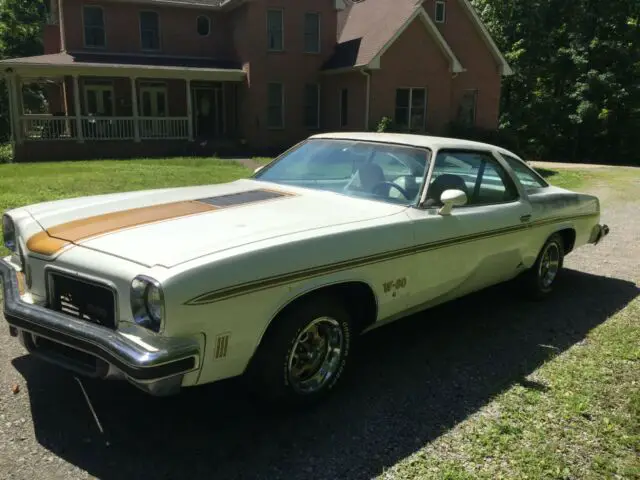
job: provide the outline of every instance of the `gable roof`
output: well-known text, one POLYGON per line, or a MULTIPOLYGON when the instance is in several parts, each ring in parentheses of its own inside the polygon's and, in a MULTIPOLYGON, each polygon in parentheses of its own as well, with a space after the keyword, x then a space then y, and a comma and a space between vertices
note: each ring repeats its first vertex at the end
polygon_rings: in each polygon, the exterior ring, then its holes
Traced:
MULTIPOLYGON (((420 18, 450 63, 452 72, 462 72, 464 69, 449 45, 422 6, 422 0, 365 0, 355 3, 350 3, 338 14, 338 42, 333 55, 323 66, 324 70, 345 69, 359 67, 377 68, 381 56, 416 18, 420 18)), ((512 71, 468 0, 458 0, 464 3, 465 9, 501 67, 501 73, 508 76, 512 71)))
MULTIPOLYGON (((142 3, 162 5, 170 6, 189 7, 219 9, 231 9, 245 2, 247 0, 134 0, 133 3, 142 3)), ((124 2, 131 3, 131 0, 110 0, 116 2, 124 2)))

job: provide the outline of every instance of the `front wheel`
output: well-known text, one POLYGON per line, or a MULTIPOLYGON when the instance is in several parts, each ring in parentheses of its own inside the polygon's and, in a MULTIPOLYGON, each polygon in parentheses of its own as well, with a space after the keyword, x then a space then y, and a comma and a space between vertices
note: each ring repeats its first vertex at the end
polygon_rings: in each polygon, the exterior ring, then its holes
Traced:
POLYGON ((553 290, 554 286, 563 266, 564 256, 564 243, 562 237, 558 234, 553 234, 545 243, 539 254, 533 267, 525 274, 523 278, 528 295, 535 299, 541 299, 549 295, 553 290))
POLYGON ((350 316, 336 299, 323 297, 312 297, 303 300, 285 310, 274 322, 267 331, 251 364, 248 377, 251 389, 262 397, 281 404, 295 405, 304 404, 316 401, 324 396, 337 385, 346 365, 352 341, 350 316))

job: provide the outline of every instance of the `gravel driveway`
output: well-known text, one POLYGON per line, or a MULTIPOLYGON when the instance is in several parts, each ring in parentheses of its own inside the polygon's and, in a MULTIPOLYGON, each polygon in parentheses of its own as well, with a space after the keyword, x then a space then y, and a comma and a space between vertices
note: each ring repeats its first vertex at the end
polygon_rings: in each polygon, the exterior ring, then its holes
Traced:
POLYGON ((274 415, 247 401, 233 381, 185 391, 181 396, 161 399, 148 397, 129 386, 115 383, 85 382, 105 433, 101 434, 72 375, 27 356, 5 328, 0 329, 0 477, 13 479, 140 478, 360 479, 373 477, 437 437, 492 400, 493 396, 522 380, 550 357, 549 344, 562 351, 581 341, 588 332, 640 295, 640 224, 637 214, 640 204, 606 203, 606 191, 603 218, 613 231, 601 245, 586 247, 567 258, 565 277, 555 296, 544 303, 524 303, 511 293, 512 285, 500 286, 367 334, 355 355, 347 384, 315 411, 274 415), (13 384, 21 387, 18 394, 12 392, 13 384))

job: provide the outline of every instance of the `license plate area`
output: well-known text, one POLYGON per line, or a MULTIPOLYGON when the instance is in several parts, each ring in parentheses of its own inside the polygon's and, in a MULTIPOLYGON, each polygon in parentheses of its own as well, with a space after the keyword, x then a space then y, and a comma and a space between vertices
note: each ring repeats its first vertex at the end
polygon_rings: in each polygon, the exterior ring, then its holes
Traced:
POLYGON ((49 284, 48 307, 51 309, 103 327, 116 329, 116 306, 115 293, 109 286, 78 277, 58 272, 53 271, 49 273, 49 284))

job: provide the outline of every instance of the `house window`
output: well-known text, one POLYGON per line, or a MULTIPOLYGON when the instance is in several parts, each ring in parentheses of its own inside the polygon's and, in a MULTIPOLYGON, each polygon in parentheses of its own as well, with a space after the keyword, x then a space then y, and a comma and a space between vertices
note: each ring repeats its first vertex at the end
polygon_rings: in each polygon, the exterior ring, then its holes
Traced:
POLYGON ((159 16, 157 12, 145 11, 140 13, 140 24, 141 46, 143 50, 160 50, 160 33, 159 16))
POLYGON ((477 98, 478 90, 466 90, 462 96, 458 111, 458 122, 464 125, 472 126, 475 125, 476 116, 477 98))
POLYGON ((269 128, 284 128, 284 88, 282 83, 268 83, 268 101, 267 124, 269 128))
POLYGON ((319 105, 320 101, 319 96, 319 84, 305 84, 304 113, 304 125, 308 128, 319 128, 319 105))
POLYGON ((435 4, 435 22, 438 23, 445 23, 446 11, 446 5, 444 1, 436 1, 435 4))
POLYGON ((304 48, 306 53, 320 53, 320 15, 317 13, 305 13, 304 26, 304 39, 305 43, 304 48))
POLYGON ((106 38, 104 24, 104 13, 102 8, 97 6, 85 6, 83 9, 84 37, 85 47, 102 48, 106 46, 106 38))
POLYGON ((208 36, 210 33, 211 25, 211 21, 210 17, 206 16, 202 15, 204 16, 199 16, 197 19, 197 33, 201 36, 208 36))
POLYGON ((96 116, 114 116, 114 88, 112 83, 107 81, 93 81, 84 83, 84 89, 85 111, 87 115, 96 116))
POLYGON ((346 127, 348 124, 348 89, 342 89, 340 93, 340 127, 346 127))
POLYGON ((167 102, 167 88, 165 84, 161 83, 143 83, 140 85, 139 106, 140 115, 144 117, 163 117, 167 116, 168 107, 167 102))
POLYGON ((419 132, 424 131, 426 127, 426 102, 427 100, 426 89, 422 88, 405 88, 396 90, 395 115, 395 121, 396 127, 400 130, 419 132))
POLYGON ((277 10, 273 9, 267 11, 267 22, 268 44, 268 50, 273 51, 283 51, 283 10, 277 10))

